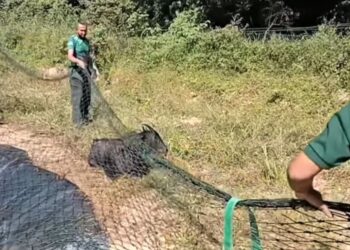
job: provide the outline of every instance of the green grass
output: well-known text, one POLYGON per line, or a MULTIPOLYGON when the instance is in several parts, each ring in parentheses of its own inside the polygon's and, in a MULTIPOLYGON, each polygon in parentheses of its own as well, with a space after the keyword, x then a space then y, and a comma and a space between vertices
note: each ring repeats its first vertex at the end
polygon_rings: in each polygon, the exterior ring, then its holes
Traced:
MULTIPOLYGON (((112 44, 104 54, 103 76, 98 86, 104 98, 120 120, 103 107, 97 110, 97 118, 93 124, 81 130, 75 129, 71 122, 70 90, 68 79, 58 82, 35 81, 13 68, 0 56, 0 116, 4 116, 6 121, 13 125, 22 124, 30 130, 44 131, 53 137, 59 136, 74 147, 78 153, 86 157, 93 138, 120 136, 124 124, 128 130, 140 129, 141 123, 151 124, 158 130, 169 146, 171 159, 175 164, 203 180, 241 199, 293 197, 288 185, 285 172, 290 159, 322 130, 333 113, 348 102, 347 80, 346 66, 338 71, 333 70, 347 51, 342 47, 348 40, 336 40, 330 52, 327 45, 333 44, 328 36, 295 42, 276 40, 265 43, 237 38, 244 51, 231 57, 233 52, 237 50, 234 46, 228 49, 223 45, 215 55, 214 50, 206 52, 202 49, 216 41, 210 34, 210 40, 202 40, 196 45, 198 50, 182 51, 180 45, 177 57, 167 51, 172 45, 152 49, 148 43, 143 47, 136 41, 124 44, 127 48, 124 54, 120 44, 112 44), (237 56, 242 71, 232 67, 237 56), (107 121, 112 121, 118 128, 116 132, 107 121), (115 54, 114 47, 120 52, 120 57, 115 54), (219 62, 210 57, 224 58, 219 62), (169 57, 162 58, 165 52, 169 57), (326 63, 329 57, 332 63, 326 63)), ((66 65, 62 42, 71 32, 64 24, 53 31, 47 26, 22 33, 29 39, 11 38, 9 27, 0 31, 5 42, 10 50, 9 42, 20 42, 10 51, 16 58, 30 67, 41 68, 66 65), (49 49, 47 35, 57 42, 49 49)), ((327 189, 334 188, 336 192, 327 192, 325 197, 331 200, 348 201, 349 197, 346 178, 350 175, 344 167, 327 173, 327 189)), ((172 178, 173 183, 156 176, 155 183, 163 188, 165 194, 174 192, 177 182, 172 178)), ((185 232, 177 243, 196 245, 198 240, 185 232)), ((230 41, 236 34, 220 34, 230 41)))
MULTIPOLYGON (((264 73, 248 73, 230 76, 223 76, 214 72, 201 71, 187 72, 179 72, 165 68, 142 73, 131 69, 119 68, 114 73, 111 84, 100 83, 101 91, 107 101, 118 116, 128 129, 138 129, 143 122, 153 124, 169 145, 172 156, 185 162, 184 166, 189 171, 202 177, 209 182, 222 187, 238 196, 236 188, 247 187, 247 190, 258 186, 268 188, 286 188, 285 169, 292 156, 304 146, 315 135, 322 130, 330 116, 343 105, 344 101, 341 97, 344 91, 335 89, 332 80, 305 74, 288 76, 264 73)), ((93 137, 112 136, 113 132, 102 129, 104 121, 98 118, 95 124, 79 132, 71 125, 70 114, 71 109, 69 85, 67 81, 54 83, 33 81, 23 76, 10 73, 3 75, 0 104, 5 113, 5 118, 12 123, 21 122, 35 127, 48 128, 52 133, 63 134, 74 141, 77 136, 87 148, 93 137)))
MULTIPOLYGON (((148 121, 154 123, 166 136, 173 154, 191 163, 192 168, 199 170, 205 167, 222 170, 235 179, 244 179, 244 169, 255 172, 260 177, 262 182, 269 181, 285 184, 283 172, 291 156, 300 149, 315 135, 324 127, 327 120, 330 116, 341 104, 339 97, 340 92, 323 86, 332 86, 332 82, 314 76, 296 75, 288 78, 283 75, 272 75, 261 73, 250 73, 228 77, 223 77, 213 72, 187 72, 182 74, 170 70, 162 69, 148 73, 140 74, 121 69, 115 74, 118 81, 109 86, 110 93, 119 93, 118 102, 128 105, 121 109, 126 113, 119 113, 121 117, 134 117, 134 126, 140 121, 148 121), (185 119, 197 118, 197 124, 191 125, 185 119), (237 176, 237 171, 242 172, 243 176, 237 176), (134 80, 133 74, 137 75, 134 80)), ((109 103, 114 103, 112 98, 109 103)))
MULTIPOLYGON (((165 138, 173 156, 181 160, 190 172, 196 173, 207 180, 232 192, 237 192, 237 186, 250 186, 258 182, 268 189, 272 186, 286 188, 285 169, 292 156, 305 145, 315 135, 322 130, 330 116, 348 100, 344 80, 347 75, 341 71, 334 72, 335 67, 346 54, 347 38, 331 37, 332 31, 325 30, 311 39, 293 42, 275 39, 265 43, 245 40, 237 31, 228 29, 222 31, 205 33, 197 29, 184 31, 182 27, 174 27, 181 30, 181 40, 171 45, 176 37, 176 32, 145 39, 144 45, 137 40, 114 39, 108 37, 110 44, 101 55, 104 61, 111 58, 102 71, 104 78, 99 84, 102 94, 122 122, 130 129, 137 129, 144 122, 153 124, 165 138), (188 50, 186 32, 196 34, 196 39, 190 39, 195 49, 188 50), (230 67, 236 63, 244 68, 242 72, 230 67), (222 46, 211 48, 218 42, 214 39, 220 39, 222 46), (178 49, 175 54, 170 53, 169 47, 178 49), (121 53, 117 58, 114 49, 121 53), (163 67, 159 62, 159 57, 163 63, 163 67), (309 71, 304 65, 310 65, 309 71), (214 171, 219 171, 214 175, 210 175, 214 171), (125 53, 121 48, 123 42, 125 53)), ((73 142, 77 136, 82 138, 83 152, 87 151, 92 138, 116 136, 115 132, 106 121, 113 116, 105 110, 101 111, 95 124, 81 131, 74 129, 71 123, 70 91, 68 81, 54 82, 37 82, 20 74, 2 60, 0 67, 2 73, 0 107, 4 112, 7 120, 14 123, 20 122, 49 129, 52 133, 63 134, 73 142)), ((64 41, 72 33, 64 22, 53 29, 48 24, 41 27, 34 21, 36 29, 13 33, 8 25, 0 31, 3 35, 1 41, 17 59, 29 66, 38 68, 67 65, 64 50, 64 41)), ((21 24, 16 24, 13 29, 22 30, 21 24)))

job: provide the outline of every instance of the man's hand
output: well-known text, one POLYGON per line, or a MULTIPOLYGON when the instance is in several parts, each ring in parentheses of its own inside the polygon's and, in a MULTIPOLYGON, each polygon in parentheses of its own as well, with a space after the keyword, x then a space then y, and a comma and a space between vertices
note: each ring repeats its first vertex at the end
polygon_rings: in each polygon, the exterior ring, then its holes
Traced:
POLYGON ((69 49, 68 52, 68 58, 71 62, 76 64, 80 67, 84 69, 86 68, 86 66, 85 62, 79 59, 74 56, 74 51, 73 49, 69 49))
POLYGON ((329 217, 333 217, 329 209, 322 199, 322 194, 313 188, 313 179, 322 169, 315 164, 304 152, 302 152, 294 158, 288 168, 287 173, 288 180, 290 187, 294 190, 296 197, 300 199, 305 200, 313 206, 319 209, 325 213, 329 217))
POLYGON ((81 61, 83 60, 78 60, 77 63, 78 66, 84 69, 86 68, 86 66, 85 62, 81 61))
POLYGON ((328 207, 323 201, 321 193, 314 189, 312 189, 307 192, 303 193, 297 192, 295 192, 296 197, 299 199, 305 200, 313 206, 317 208, 322 211, 325 215, 331 218, 333 217, 333 216, 328 207))

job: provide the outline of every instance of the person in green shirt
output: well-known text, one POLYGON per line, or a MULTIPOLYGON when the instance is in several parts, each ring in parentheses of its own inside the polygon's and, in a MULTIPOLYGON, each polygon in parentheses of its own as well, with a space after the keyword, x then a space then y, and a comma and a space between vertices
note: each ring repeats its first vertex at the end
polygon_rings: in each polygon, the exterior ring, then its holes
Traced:
POLYGON ((311 140, 304 150, 295 157, 288 166, 287 175, 290 186, 294 191, 297 198, 305 200, 315 207, 324 212, 327 216, 332 217, 331 211, 323 201, 321 193, 314 189, 313 184, 313 180, 316 175, 323 170, 327 170, 338 166, 350 159, 350 103, 349 103, 334 114, 328 122, 324 130, 317 136, 311 140))
POLYGON ((87 27, 88 29, 87 23, 79 22, 77 26, 76 34, 70 37, 68 43, 68 58, 71 62, 70 69, 70 75, 69 75, 71 90, 72 112, 72 119, 74 124, 79 127, 86 125, 93 120, 90 114, 91 98, 91 77, 93 66, 92 60, 90 56, 91 50, 91 46, 89 41, 86 36, 87 36, 87 27))

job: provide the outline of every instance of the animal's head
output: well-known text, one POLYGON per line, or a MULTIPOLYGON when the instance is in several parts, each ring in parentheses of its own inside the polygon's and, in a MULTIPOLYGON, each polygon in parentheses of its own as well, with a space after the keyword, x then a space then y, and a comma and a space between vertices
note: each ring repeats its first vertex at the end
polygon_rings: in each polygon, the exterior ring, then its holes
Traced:
POLYGON ((142 128, 141 137, 142 141, 153 150, 158 154, 161 155, 166 156, 168 152, 168 148, 157 131, 156 131, 150 126, 146 124, 143 124, 142 128))

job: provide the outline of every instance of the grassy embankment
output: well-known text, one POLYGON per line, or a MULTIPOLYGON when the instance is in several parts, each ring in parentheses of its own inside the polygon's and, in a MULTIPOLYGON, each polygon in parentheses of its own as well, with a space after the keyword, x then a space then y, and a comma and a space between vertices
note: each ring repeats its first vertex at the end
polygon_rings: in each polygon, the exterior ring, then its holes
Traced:
MULTIPOLYGON (((163 35, 142 40, 108 37, 110 44, 105 46, 100 56, 104 58, 103 76, 99 84, 101 92, 117 115, 129 129, 137 129, 143 121, 152 124, 161 132, 169 145, 171 156, 177 164, 202 179, 236 196, 244 198, 272 198, 291 196, 285 177, 285 169, 292 156, 304 147, 311 138, 322 130, 332 114, 348 101, 347 87, 349 38, 337 37, 332 30, 323 30, 313 37, 302 40, 290 41, 276 38, 269 41, 250 41, 234 29, 206 32, 191 26, 180 29, 181 23, 175 23, 173 29, 163 35)), ((73 129, 70 119, 70 93, 68 81, 53 82, 35 81, 25 76, 2 61, 0 65, 1 76, 0 107, 7 122, 24 124, 34 129, 42 129, 54 134, 63 135, 73 141, 77 140, 85 151, 93 137, 112 135, 98 128, 99 120, 93 125, 81 131, 73 129)), ((66 65, 64 45, 73 28, 63 24, 55 29, 33 23, 31 27, 17 25, 18 33, 11 27, 4 27, 0 31, 2 41, 16 58, 31 67, 40 68, 66 65)), ((332 180, 347 173, 343 169, 332 172, 328 177, 332 180)), ((331 193, 330 199, 346 200, 344 192, 331 193)), ((346 182, 344 177, 338 187, 343 191, 342 181, 346 182)))

